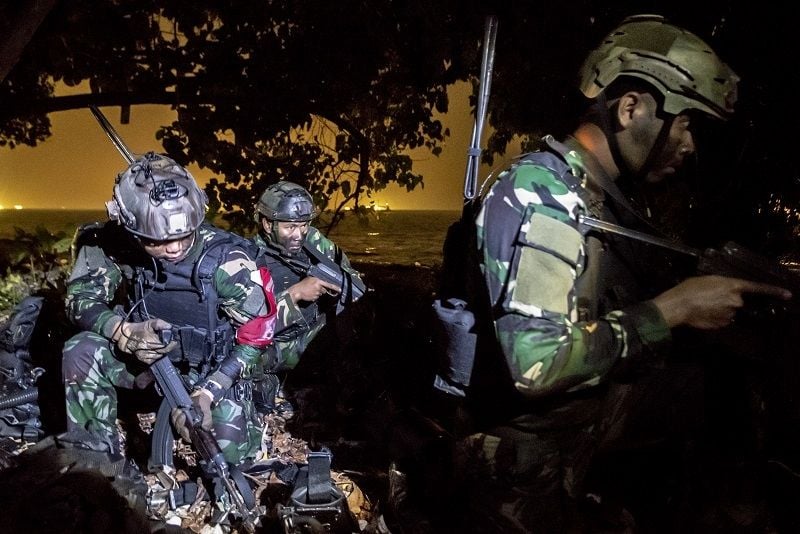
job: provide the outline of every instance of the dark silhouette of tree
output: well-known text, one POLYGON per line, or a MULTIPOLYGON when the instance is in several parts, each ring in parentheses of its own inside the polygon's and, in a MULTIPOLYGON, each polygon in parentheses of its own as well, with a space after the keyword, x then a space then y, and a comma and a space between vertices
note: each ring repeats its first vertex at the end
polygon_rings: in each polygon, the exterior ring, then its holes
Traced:
POLYGON ((184 165, 193 162, 219 175, 208 186, 213 208, 220 209, 236 228, 248 227, 253 204, 266 185, 283 178, 306 185, 321 206, 333 206, 335 222, 345 204, 362 207, 367 196, 393 182, 410 190, 422 185, 422 176, 414 172, 407 150, 424 146, 437 156, 448 133, 433 113, 448 111, 447 86, 460 78, 465 80, 479 55, 480 15, 454 16, 456 3, 375 1, 306 2, 186 1, 161 2, 72 0, 59 3, 37 32, 0 88, 0 145, 35 144, 50 135, 49 112, 94 104, 124 106, 148 103, 168 104, 177 111, 177 120, 156 132, 166 152, 184 165), (89 94, 61 97, 54 93, 57 82, 75 86, 88 81, 89 94))
MULTIPOLYGON (((500 18, 489 118, 493 130, 483 159, 490 164, 516 135, 530 148, 544 132, 562 136, 570 131, 584 103, 576 88, 577 72, 586 53, 627 14, 660 13, 706 38, 742 77, 741 99, 732 134, 714 137, 704 150, 696 184, 700 208, 697 225, 712 238, 732 227, 755 238, 773 223, 748 224, 754 214, 775 211, 769 193, 797 198, 798 181, 784 175, 793 167, 793 155, 773 140, 773 133, 798 117, 793 98, 799 70, 781 65, 781 51, 793 50, 791 20, 756 6, 717 0, 707 2, 631 0, 612 3, 582 0, 536 4, 511 0, 304 1, 184 0, 63 0, 49 13, 0 87, 0 145, 35 144, 50 135, 49 112, 93 104, 124 107, 146 103, 168 104, 177 111, 177 121, 162 127, 157 135, 167 153, 185 165, 194 162, 219 176, 208 185, 213 208, 224 212, 237 229, 249 226, 252 205, 266 185, 283 178, 307 185, 320 205, 332 207, 334 223, 345 204, 364 207, 370 194, 393 182, 410 190, 423 185, 423 177, 415 172, 406 150, 426 146, 435 156, 449 133, 433 113, 448 111, 447 86, 460 79, 477 83, 484 18, 490 12, 500 18), (73 86, 88 81, 89 93, 78 96, 54 96, 57 82, 73 86), (723 217, 707 218, 721 209, 723 217)), ((0 1, 0 13, 11 13, 11 3, 0 1)))

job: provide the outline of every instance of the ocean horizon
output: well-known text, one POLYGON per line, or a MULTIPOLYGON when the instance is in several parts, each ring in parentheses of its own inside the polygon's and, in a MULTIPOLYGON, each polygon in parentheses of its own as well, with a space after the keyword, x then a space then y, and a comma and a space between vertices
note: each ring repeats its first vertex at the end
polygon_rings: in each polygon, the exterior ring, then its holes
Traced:
MULTIPOLYGON (((448 210, 391 210, 375 211, 365 217, 346 216, 328 236, 349 255, 352 261, 385 264, 415 265, 434 266, 441 264, 442 246, 448 227, 460 217, 460 211, 448 210)), ((0 209, 0 238, 9 239, 15 236, 17 228, 30 233, 41 227, 53 234, 63 233, 69 236, 82 224, 107 220, 106 210, 88 209, 24 209, 0 209)))

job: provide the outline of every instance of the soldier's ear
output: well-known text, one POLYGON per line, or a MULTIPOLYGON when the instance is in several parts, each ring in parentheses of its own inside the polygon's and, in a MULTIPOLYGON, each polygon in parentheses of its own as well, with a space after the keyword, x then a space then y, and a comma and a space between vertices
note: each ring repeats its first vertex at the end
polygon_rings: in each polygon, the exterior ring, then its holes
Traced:
POLYGON ((269 234, 272 230, 272 221, 271 221, 266 218, 261 218, 261 224, 263 229, 266 234, 269 234))
POLYGON ((624 129, 628 127, 632 121, 636 110, 642 103, 640 92, 628 91, 620 97, 615 107, 618 124, 624 129))

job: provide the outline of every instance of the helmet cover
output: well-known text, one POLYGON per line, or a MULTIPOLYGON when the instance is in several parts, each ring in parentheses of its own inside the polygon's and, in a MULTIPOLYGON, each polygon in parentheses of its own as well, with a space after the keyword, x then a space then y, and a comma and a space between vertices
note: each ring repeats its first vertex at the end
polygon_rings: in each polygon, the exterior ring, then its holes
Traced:
POLYGON ((152 152, 149 152, 135 161, 116 177, 112 200, 107 203, 109 218, 120 222, 127 230, 136 235, 156 241, 175 240, 191 234, 203 221, 208 201, 205 192, 200 189, 195 180, 187 170, 172 159, 152 152))
POLYGON ((273 221, 292 222, 310 222, 317 214, 313 200, 309 192, 298 184, 283 180, 269 186, 260 197, 256 207, 256 219, 263 217, 273 221))
POLYGON ((628 76, 645 80, 664 96, 663 110, 674 115, 690 109, 697 110, 723 120, 732 116, 737 96, 737 84, 740 78, 725 64, 705 42, 691 32, 668 23, 663 17, 656 15, 637 15, 626 19, 604 39, 602 43, 587 57, 580 71, 580 89, 588 98, 595 98, 619 77, 628 76))

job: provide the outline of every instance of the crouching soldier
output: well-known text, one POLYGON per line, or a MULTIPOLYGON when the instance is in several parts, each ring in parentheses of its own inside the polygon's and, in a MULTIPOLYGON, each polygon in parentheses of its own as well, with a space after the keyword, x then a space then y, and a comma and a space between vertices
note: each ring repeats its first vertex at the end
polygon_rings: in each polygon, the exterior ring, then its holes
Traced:
POLYGON ((300 185, 286 181, 280 181, 269 186, 257 202, 255 218, 258 223, 258 234, 252 239, 258 248, 258 265, 268 268, 274 281, 278 311, 274 350, 278 354, 270 360, 277 362, 275 368, 267 369, 256 395, 257 401, 262 394, 264 405, 258 409, 271 410, 275 390, 279 380, 275 372, 294 368, 309 344, 326 325, 328 316, 338 314, 363 295, 366 288, 359 274, 351 265, 345 253, 311 224, 317 213, 310 193, 300 185))
MULTIPOLYGON (((134 388, 134 379, 158 358, 169 357, 191 388, 191 399, 203 417, 203 426, 212 429, 227 461, 235 466, 254 455, 260 444, 261 426, 253 408, 250 378, 253 366, 264 358, 264 349, 271 343, 275 310, 268 274, 258 271, 250 242, 204 222, 207 198, 188 171, 171 159, 150 152, 134 162, 116 178, 112 200, 107 204, 110 221, 96 233, 96 242, 86 242, 79 250, 67 287, 67 312, 71 320, 83 330, 64 345, 63 374, 66 397, 68 436, 96 449, 100 443, 113 458, 122 455, 116 423, 118 388, 134 388), (171 330, 173 342, 165 343, 164 330, 171 330)), ((186 437, 185 418, 174 417, 178 432, 186 437)))

